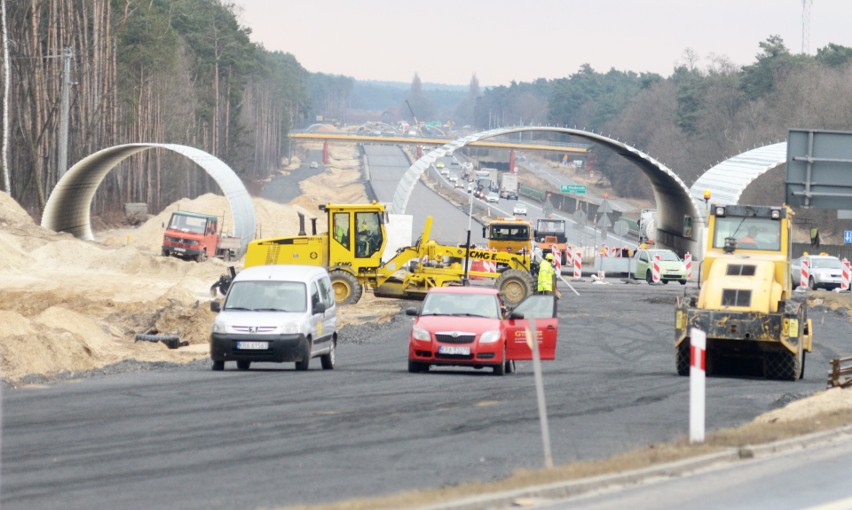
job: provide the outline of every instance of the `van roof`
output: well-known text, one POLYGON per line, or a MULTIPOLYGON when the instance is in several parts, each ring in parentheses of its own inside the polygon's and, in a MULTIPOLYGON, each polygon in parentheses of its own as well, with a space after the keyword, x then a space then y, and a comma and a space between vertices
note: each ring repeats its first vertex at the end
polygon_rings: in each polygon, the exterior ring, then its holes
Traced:
POLYGON ((316 266, 285 264, 278 264, 274 265, 264 265, 249 267, 239 272, 233 281, 258 280, 291 281, 310 281, 320 276, 327 275, 327 271, 324 267, 316 266))

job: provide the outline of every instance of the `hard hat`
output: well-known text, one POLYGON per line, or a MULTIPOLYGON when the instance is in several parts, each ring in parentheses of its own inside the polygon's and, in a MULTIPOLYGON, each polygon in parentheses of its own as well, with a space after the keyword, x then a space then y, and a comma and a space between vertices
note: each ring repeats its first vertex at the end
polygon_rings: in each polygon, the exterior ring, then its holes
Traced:
POLYGON ((554 258, 552 253, 548 253, 545 257, 546 260, 553 260, 553 258, 554 258))

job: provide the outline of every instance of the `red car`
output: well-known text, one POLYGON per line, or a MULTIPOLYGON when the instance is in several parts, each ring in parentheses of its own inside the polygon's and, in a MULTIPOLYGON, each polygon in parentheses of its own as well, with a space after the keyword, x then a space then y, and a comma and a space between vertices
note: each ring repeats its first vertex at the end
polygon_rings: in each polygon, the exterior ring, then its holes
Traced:
POLYGON ((416 316, 409 338, 409 350, 408 369, 412 373, 428 371, 431 365, 458 366, 469 366, 478 369, 491 366, 496 376, 514 371, 514 360, 531 360, 533 356, 531 344, 527 339, 531 319, 535 319, 536 335, 538 340, 540 360, 554 360, 558 328, 555 297, 550 295, 530 295, 508 314, 497 290, 491 287, 464 286, 433 288, 428 292, 421 308, 405 310, 407 315, 416 316))

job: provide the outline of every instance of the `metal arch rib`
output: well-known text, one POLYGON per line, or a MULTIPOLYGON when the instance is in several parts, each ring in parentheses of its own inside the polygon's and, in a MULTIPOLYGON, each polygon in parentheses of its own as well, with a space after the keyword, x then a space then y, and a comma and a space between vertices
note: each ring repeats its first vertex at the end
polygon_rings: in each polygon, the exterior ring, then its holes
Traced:
POLYGON ((693 200, 700 208, 704 202, 703 195, 705 191, 710 191, 712 199, 715 203, 724 204, 737 204, 743 192, 750 183, 765 173, 786 163, 787 153, 787 142, 781 142, 750 150, 721 162, 708 170, 697 179, 690 189, 693 200))
POLYGON ((175 144, 138 143, 110 147, 85 157, 70 168, 57 184, 49 197, 42 216, 41 226, 47 229, 70 233, 76 237, 87 240, 93 240, 90 211, 96 190, 108 173, 123 160, 137 153, 154 148, 168 149, 193 161, 215 180, 229 202, 234 228, 234 235, 241 240, 241 256, 254 236, 255 228, 255 216, 251 197, 242 182, 230 167, 216 157, 197 148, 175 144))

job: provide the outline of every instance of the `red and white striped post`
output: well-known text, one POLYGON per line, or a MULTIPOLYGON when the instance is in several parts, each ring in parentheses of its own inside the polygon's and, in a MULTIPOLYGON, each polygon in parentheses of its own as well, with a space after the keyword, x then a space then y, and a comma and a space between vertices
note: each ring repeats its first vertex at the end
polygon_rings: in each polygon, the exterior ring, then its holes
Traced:
POLYGON ((652 283, 656 284, 660 282, 661 276, 661 257, 659 254, 655 254, 653 258, 652 265, 652 283))
POLYGON ((690 252, 686 252, 684 258, 686 273, 686 279, 691 281, 692 275, 692 256, 690 252))
POLYGON ((690 356, 690 409, 689 413, 690 443, 704 442, 705 432, 705 410, 706 402, 705 398, 706 378, 706 333, 696 328, 690 328, 691 351, 690 356))
POLYGON ((553 262, 556 271, 558 275, 561 274, 562 264, 561 259, 562 261, 562 254, 556 245, 551 245, 551 252, 553 256, 553 262))
POLYGON ((803 258, 801 261, 800 284, 799 287, 804 289, 808 287, 809 283, 809 262, 807 258, 803 258))
POLYGON ((848 259, 844 258, 842 261, 841 278, 841 291, 848 291, 850 288, 850 284, 852 284, 852 265, 848 259))
POLYGON ((582 262, 582 253, 579 249, 574 253, 573 262, 573 278, 578 279, 582 276, 581 272, 582 262))

